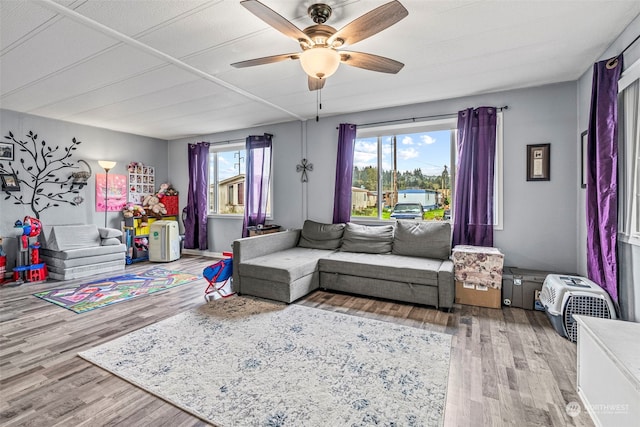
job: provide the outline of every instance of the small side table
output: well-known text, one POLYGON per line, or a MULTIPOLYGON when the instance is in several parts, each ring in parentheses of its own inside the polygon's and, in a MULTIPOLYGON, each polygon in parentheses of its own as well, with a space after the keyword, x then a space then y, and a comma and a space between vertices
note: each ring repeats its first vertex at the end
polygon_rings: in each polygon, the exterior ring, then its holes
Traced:
POLYGON ((455 298, 455 303, 493 308, 501 308, 502 271, 504 262, 504 256, 497 248, 465 245, 458 245, 453 248, 451 258, 454 264, 455 288, 456 293, 455 298))

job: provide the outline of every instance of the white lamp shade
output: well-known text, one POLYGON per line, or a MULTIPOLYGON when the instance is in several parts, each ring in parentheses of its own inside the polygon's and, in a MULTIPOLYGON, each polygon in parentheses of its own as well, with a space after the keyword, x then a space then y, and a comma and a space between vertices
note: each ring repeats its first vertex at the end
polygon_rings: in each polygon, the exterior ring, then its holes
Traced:
POLYGON ((320 79, 325 79, 335 73, 339 66, 340 62, 340 55, 336 50, 325 47, 315 47, 304 51, 299 58, 303 69, 309 76, 320 79))
POLYGON ((98 161, 99 166, 100 166, 107 171, 112 169, 116 164, 116 162, 114 161, 105 161, 102 160, 98 161))

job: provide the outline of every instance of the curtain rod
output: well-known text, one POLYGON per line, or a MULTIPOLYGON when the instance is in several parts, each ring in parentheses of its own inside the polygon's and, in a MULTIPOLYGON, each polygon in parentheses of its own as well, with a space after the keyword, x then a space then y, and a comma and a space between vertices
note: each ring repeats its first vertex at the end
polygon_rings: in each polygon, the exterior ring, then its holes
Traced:
POLYGON ((616 58, 620 56, 626 52, 634 43, 640 39, 640 35, 638 35, 635 39, 628 44, 616 57, 616 58))
MULTIPOLYGON (((405 122, 414 122, 423 120, 427 119, 431 119, 449 117, 457 115, 457 113, 448 113, 446 114, 442 114, 426 116, 415 117, 375 122, 360 124, 355 125, 358 127, 364 127, 377 125, 398 123, 405 122)), ((497 112, 498 111, 508 110, 508 105, 504 105, 506 106, 496 108, 497 112)), ((338 127, 335 128, 338 129, 338 127)))

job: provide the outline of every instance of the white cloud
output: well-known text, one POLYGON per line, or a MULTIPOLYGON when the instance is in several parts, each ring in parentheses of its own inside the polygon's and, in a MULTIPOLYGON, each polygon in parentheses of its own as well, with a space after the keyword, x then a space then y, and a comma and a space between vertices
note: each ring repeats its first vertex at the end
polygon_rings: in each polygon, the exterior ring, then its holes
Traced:
POLYGON ((401 142, 404 145, 413 145, 414 143, 413 139, 409 136, 404 136, 401 142))
POLYGON ((429 145, 435 143, 436 141, 436 139, 431 136, 427 134, 423 134, 420 136, 420 140, 421 138, 423 144, 429 145))
POLYGON ((398 158, 403 160, 407 160, 419 157, 420 155, 419 151, 412 147, 409 147, 411 148, 398 150, 398 158))
POLYGON ((354 152, 377 153, 377 142, 356 141, 355 148, 354 152))

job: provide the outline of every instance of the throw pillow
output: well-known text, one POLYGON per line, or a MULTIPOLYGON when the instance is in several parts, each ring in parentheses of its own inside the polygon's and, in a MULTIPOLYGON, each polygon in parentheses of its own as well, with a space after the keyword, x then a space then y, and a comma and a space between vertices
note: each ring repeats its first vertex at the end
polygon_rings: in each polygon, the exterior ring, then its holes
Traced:
POLYGON ((117 229, 109 228, 99 228, 99 233, 101 238, 104 239, 113 238, 117 238, 122 236, 122 231, 117 229))
POLYGON ((391 252, 392 248, 394 229, 394 225, 369 226, 347 223, 344 233, 341 251, 380 254, 391 252))
POLYGON ((315 222, 310 220, 306 220, 303 226, 300 239, 298 243, 298 247, 318 249, 327 249, 332 250, 340 247, 343 234, 345 228, 345 224, 327 224, 315 222))
POLYGON ((451 224, 447 222, 397 221, 392 254, 447 260, 451 253, 451 224))
POLYGON ((101 241, 101 245, 104 246, 120 245, 122 243, 121 242, 118 238, 112 237, 114 238, 110 238, 102 239, 101 241))

